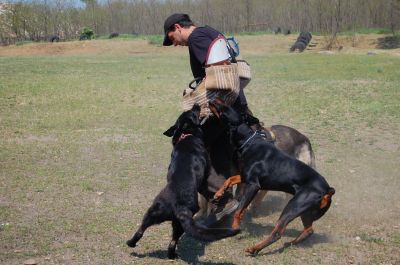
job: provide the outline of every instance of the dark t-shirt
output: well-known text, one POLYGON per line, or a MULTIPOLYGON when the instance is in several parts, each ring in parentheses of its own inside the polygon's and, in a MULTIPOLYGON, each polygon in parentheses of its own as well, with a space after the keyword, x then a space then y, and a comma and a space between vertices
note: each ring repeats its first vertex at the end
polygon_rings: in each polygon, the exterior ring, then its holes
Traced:
POLYGON ((204 67, 208 49, 213 40, 217 38, 221 33, 210 27, 206 26, 204 27, 199 27, 195 28, 191 34, 188 39, 188 45, 189 49, 190 61, 191 68, 194 78, 205 78, 205 69, 204 67))

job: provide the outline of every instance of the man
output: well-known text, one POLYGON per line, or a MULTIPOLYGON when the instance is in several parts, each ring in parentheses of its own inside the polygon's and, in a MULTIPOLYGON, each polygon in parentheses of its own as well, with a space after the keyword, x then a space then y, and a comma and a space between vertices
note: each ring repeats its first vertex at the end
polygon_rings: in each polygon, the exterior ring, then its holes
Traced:
MULTIPOLYGON (((199 87, 206 76, 206 72, 205 68, 209 66, 207 62, 211 46, 218 38, 224 37, 220 32, 208 26, 202 27, 196 27, 190 18, 187 14, 173 14, 166 19, 164 25, 164 31, 165 35, 163 45, 166 46, 188 46, 190 59, 190 64, 193 76, 198 86, 196 90, 199 90, 199 87)), ((212 161, 225 159, 226 162, 213 163, 218 174, 211 174, 208 178, 208 191, 203 194, 207 200, 211 200, 213 195, 223 184, 226 178, 231 177, 231 163, 227 161, 232 158, 227 154, 233 154, 232 150, 226 150, 230 148, 229 139, 224 135, 209 148, 212 161)), ((219 218, 234 211, 238 207, 238 202, 234 200, 231 192, 227 192, 225 197, 213 208, 219 218)), ((247 115, 247 103, 242 86, 239 91, 238 95, 234 95, 236 99, 232 106, 243 115, 247 115)), ((231 55, 228 61, 223 61, 222 64, 234 62, 235 58, 231 51, 228 47, 228 51, 231 55)))
MULTIPOLYGON (((208 26, 200 27, 195 26, 190 17, 186 14, 173 14, 166 19, 164 25, 164 31, 165 35, 163 45, 168 46, 172 45, 177 46, 188 46, 189 50, 190 62, 192 73, 194 78, 198 84, 201 82, 206 75, 205 67, 208 66, 206 63, 207 56, 209 52, 210 46, 218 37, 223 36, 220 32, 208 26)), ((247 103, 243 90, 243 86, 241 86, 236 100, 232 106, 245 116, 248 110, 247 103)), ((235 60, 234 56, 231 56, 230 61, 235 60)))

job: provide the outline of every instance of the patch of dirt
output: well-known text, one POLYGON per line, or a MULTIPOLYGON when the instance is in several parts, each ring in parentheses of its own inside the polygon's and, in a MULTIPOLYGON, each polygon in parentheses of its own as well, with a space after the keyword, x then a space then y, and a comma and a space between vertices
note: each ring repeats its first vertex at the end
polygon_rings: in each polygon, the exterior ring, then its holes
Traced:
MULTIPOLYGON (((35 43, 18 46, 14 45, 0 47, 0 56, 15 56, 19 55, 23 56, 36 55, 70 55, 93 54, 127 54, 164 53, 187 52, 185 47, 175 49, 149 44, 147 40, 93 40, 91 41, 77 41, 53 43, 35 43)), ((357 34, 353 36, 339 36, 333 48, 334 52, 354 53, 370 51, 376 51, 396 55, 400 55, 400 39, 389 36, 374 34, 367 34, 361 35, 357 34)), ((298 34, 286 35, 288 36, 278 35, 237 36, 243 51, 251 51, 250 54, 257 54, 261 52, 287 52, 290 47, 296 40, 298 34)), ((327 37, 319 36, 313 36, 311 41, 305 52, 319 52, 324 50, 328 39, 327 37)))
POLYGON ((94 40, 92 41, 77 41, 53 43, 35 43, 18 46, 14 45, 0 47, 0 56, 15 56, 20 55, 24 56, 35 55, 70 55, 114 53, 121 54, 134 54, 147 53, 161 48, 157 46, 148 44, 148 40, 133 40, 129 41, 111 40, 94 40))

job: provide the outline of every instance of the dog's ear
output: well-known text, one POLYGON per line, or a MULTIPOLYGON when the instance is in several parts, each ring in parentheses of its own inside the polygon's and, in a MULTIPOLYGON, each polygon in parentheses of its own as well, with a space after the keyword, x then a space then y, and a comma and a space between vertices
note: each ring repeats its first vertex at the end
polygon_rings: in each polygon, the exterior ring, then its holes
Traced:
POLYGON ((200 123, 200 116, 201 108, 198 104, 194 104, 191 110, 192 114, 191 116, 191 120, 194 126, 195 125, 199 125, 200 123))
POLYGON ((215 104, 222 105, 226 106, 226 104, 221 98, 217 97, 214 101, 215 104))
POLYGON ((258 124, 260 123, 258 118, 255 117, 251 115, 246 115, 246 123, 250 126, 255 125, 253 124, 258 124))
POLYGON ((174 134, 177 128, 177 125, 176 124, 172 126, 162 134, 166 135, 164 136, 172 137, 174 134))
POLYGON ((220 114, 218 110, 219 109, 218 104, 219 103, 215 100, 211 102, 209 102, 209 108, 212 113, 218 118, 220 118, 220 114))
POLYGON ((196 103, 197 104, 194 104, 191 110, 191 111, 195 113, 198 118, 200 116, 200 112, 201 110, 200 105, 196 103))

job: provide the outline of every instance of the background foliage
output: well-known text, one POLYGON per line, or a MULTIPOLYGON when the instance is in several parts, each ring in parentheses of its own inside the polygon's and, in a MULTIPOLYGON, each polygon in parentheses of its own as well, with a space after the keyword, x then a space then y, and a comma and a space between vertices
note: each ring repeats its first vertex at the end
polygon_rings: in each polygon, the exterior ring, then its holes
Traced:
POLYGON ((184 12, 190 14, 195 22, 199 25, 206 24, 217 28, 224 32, 264 31, 279 27, 296 31, 305 30, 314 32, 331 33, 342 31, 355 31, 361 28, 389 28, 393 33, 400 27, 400 0, 264 0, 138 0, 82 0, 78 6, 76 0, 20 0, 0 4, 0 41, 5 44, 13 43, 18 40, 47 40, 54 35, 59 35, 63 40, 78 38, 83 27, 91 27, 96 35, 108 35, 113 32, 132 34, 161 34, 163 22, 168 15, 175 12, 184 12))

